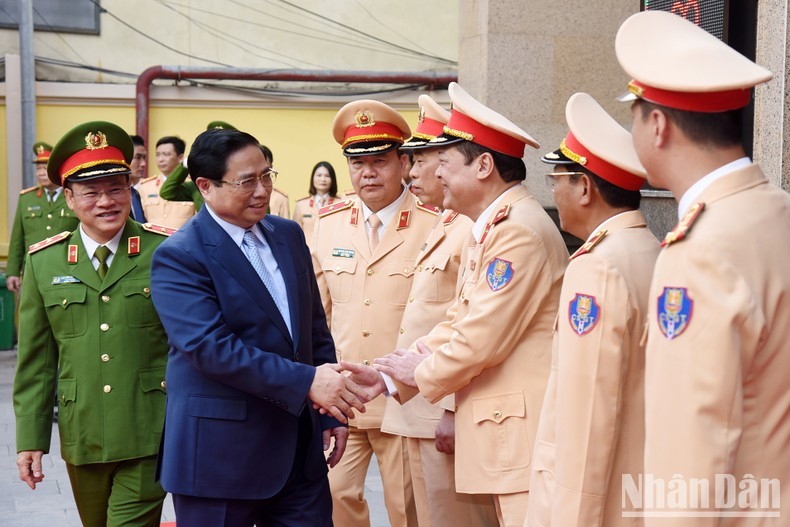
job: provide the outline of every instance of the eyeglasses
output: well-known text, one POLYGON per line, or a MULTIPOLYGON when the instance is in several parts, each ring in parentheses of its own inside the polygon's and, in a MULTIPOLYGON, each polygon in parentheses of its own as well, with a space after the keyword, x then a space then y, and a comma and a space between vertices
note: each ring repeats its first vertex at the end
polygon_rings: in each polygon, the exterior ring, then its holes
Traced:
POLYGON ((278 170, 270 169, 265 173, 258 176, 254 176, 236 181, 231 181, 219 180, 215 182, 219 185, 224 184, 229 185, 232 190, 241 193, 245 193, 249 194, 255 191, 259 182, 267 189, 272 187, 278 176, 278 170))
POLYGON ((553 193, 555 189, 558 182, 558 178, 562 176, 580 176, 586 174, 582 172, 553 172, 545 174, 545 182, 548 189, 553 193))
POLYGON ((124 186, 122 187, 114 187, 107 190, 101 191, 76 192, 72 191, 72 194, 76 197, 87 203, 96 203, 104 194, 113 201, 117 201, 123 198, 130 196, 130 186, 124 186))

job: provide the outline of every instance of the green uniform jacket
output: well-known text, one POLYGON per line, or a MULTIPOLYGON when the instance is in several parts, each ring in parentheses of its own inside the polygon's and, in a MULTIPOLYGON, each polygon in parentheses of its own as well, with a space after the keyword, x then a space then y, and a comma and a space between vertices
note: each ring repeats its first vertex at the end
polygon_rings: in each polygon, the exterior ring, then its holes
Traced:
POLYGON ((65 201, 64 193, 61 191, 54 203, 49 203, 43 187, 35 187, 22 191, 19 198, 13 227, 9 244, 6 275, 11 276, 20 276, 23 270, 24 262, 29 246, 44 239, 64 231, 71 231, 77 228, 79 220, 68 207, 65 201))
POLYGON ((166 200, 173 201, 193 201, 196 212, 199 212, 204 202, 204 199, 195 183, 191 181, 185 181, 189 174, 187 168, 179 164, 161 185, 159 192, 160 197, 166 200))
POLYGON ((150 271, 153 252, 166 237, 148 231, 132 220, 127 220, 118 250, 102 283, 88 258, 78 230, 29 256, 21 300, 18 363, 14 386, 17 450, 49 450, 53 414, 52 405, 57 387, 62 458, 73 465, 124 460, 157 454, 163 427, 165 404, 165 371, 168 349, 167 338, 150 297, 150 271), (129 246, 134 244, 134 237, 139 237, 137 254, 129 254, 129 246))

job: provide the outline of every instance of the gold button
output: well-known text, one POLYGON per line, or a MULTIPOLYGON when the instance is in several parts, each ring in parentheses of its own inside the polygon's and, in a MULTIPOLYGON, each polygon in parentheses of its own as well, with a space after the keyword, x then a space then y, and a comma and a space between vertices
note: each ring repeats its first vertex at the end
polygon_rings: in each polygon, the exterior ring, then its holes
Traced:
POLYGON ((412 296, 409 297, 409 302, 413 302, 414 301, 414 297, 412 296))
POLYGON ((100 325, 100 329, 105 332, 108 331, 110 326, 106 323, 104 323, 100 325))
POLYGON ((405 332, 404 328, 401 327, 399 331, 401 335, 402 334, 405 332))
POLYGON ((61 305, 65 305, 63 306, 67 305, 68 302, 67 299, 63 299, 61 303, 63 304, 61 305))
POLYGON ((403 269, 404 274, 408 274, 409 272, 409 268, 404 268, 404 271, 403 269))
POLYGON ((370 276, 372 276, 374 273, 373 269, 368 269, 367 271, 367 275, 370 276))
POLYGON ((143 290, 143 292, 147 294, 150 293, 150 289, 149 287, 145 287, 143 290))
POLYGON ((109 302, 110 298, 108 295, 102 295, 101 300, 106 303, 107 302, 109 302))
POLYGON ((462 292, 460 295, 460 300, 463 301, 464 299, 464 295, 462 292))
POLYGON ((371 300, 369 299, 365 299, 364 302, 365 305, 367 306, 371 305, 371 300))
POLYGON ((48 220, 49 219, 53 219, 51 218, 53 217, 51 213, 47 215, 48 220))
POLYGON ((101 357, 101 361, 103 362, 107 362, 111 359, 110 358, 108 354, 102 354, 101 357))
POLYGON ((162 388, 162 389, 166 389, 167 385, 166 386, 166 381, 163 380, 160 384, 162 388))
POLYGON ((369 359, 368 361, 367 359, 362 361, 363 365, 368 366, 370 366, 371 363, 369 359))
POLYGON ((103 388, 104 393, 110 393, 112 389, 112 387, 110 385, 105 385, 103 388))
POLYGON ((418 271, 422 272, 421 271, 423 270, 423 266, 420 264, 418 267, 418 271))
POLYGON ((339 273, 340 271, 340 267, 338 266, 335 267, 335 272, 339 273))
POLYGON ((51 230, 52 227, 49 225, 47 225, 46 228, 46 230, 51 230))
POLYGON ((497 420, 501 419, 502 415, 500 411, 496 410, 498 411, 494 411, 493 416, 495 420, 497 420))
POLYGON ((362 336, 364 337, 368 337, 371 333, 369 331, 363 330, 362 332, 362 336))

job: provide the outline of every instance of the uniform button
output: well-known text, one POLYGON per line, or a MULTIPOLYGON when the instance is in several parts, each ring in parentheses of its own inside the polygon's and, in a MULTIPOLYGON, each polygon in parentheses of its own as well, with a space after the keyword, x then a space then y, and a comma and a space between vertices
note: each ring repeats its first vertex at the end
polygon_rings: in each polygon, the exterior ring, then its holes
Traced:
POLYGON ((414 301, 414 297, 412 296, 409 297, 409 302, 413 302, 414 301))
POLYGON ((61 303, 63 304, 61 305, 65 305, 63 306, 67 305, 68 302, 67 299, 63 299, 61 303))
POLYGON ((103 388, 104 393, 109 393, 112 391, 112 387, 109 385, 105 385, 103 388))
POLYGON ((108 295, 102 295, 101 300, 106 303, 107 302, 109 302, 110 298, 108 295))
POLYGON ((497 420, 501 419, 502 415, 502 413, 501 412, 497 410, 498 411, 494 411, 493 416, 495 420, 497 420))
POLYGON ((371 333, 371 332, 364 330, 362 332, 362 336, 364 337, 368 337, 371 333))
POLYGON ((150 293, 150 289, 149 287, 145 287, 143 290, 143 292, 147 294, 150 293))
POLYGON ((368 366, 370 366, 371 363, 369 359, 368 361, 367 359, 362 361, 363 365, 368 366))
POLYGON ((340 267, 338 266, 335 267, 335 272, 339 273, 340 271, 340 267))
POLYGON ((373 269, 368 269, 367 271, 367 275, 370 276, 372 276, 374 273, 373 269))
POLYGON ((364 302, 365 305, 367 306, 371 305, 371 300, 369 299, 365 299, 364 302))
POLYGON ((418 267, 418 271, 421 272, 423 270, 423 266, 420 264, 418 267))
POLYGON ((402 334, 405 332, 404 328, 401 327, 399 331, 401 335, 402 334))
POLYGON ((46 228, 46 230, 50 230, 53 228, 49 225, 47 225, 46 228))
POLYGON ((162 380, 164 381, 161 381, 160 386, 161 384, 162 389, 166 389, 167 385, 166 386, 166 381, 162 380))
POLYGON ((100 330, 104 332, 108 331, 110 326, 106 323, 104 323, 100 325, 100 330))
POLYGON ((108 354, 102 354, 101 357, 101 361, 103 362, 107 362, 111 359, 110 358, 108 354))
POLYGON ((409 268, 404 268, 404 271, 403 269, 404 274, 408 274, 409 272, 409 268))
POLYGON ((464 293, 460 294, 460 300, 463 301, 464 299, 464 294, 462 294, 464 293))
POLYGON ((51 213, 47 215, 47 217, 48 219, 52 219, 53 217, 51 213))

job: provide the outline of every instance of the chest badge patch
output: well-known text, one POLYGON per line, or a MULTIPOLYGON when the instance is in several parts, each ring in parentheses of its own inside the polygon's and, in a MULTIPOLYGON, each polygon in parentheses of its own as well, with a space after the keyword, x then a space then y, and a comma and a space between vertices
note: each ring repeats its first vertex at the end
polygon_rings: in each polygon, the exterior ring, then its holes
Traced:
POLYGON ((657 322, 660 330, 666 338, 673 339, 682 334, 687 328, 691 320, 693 305, 693 301, 688 295, 687 288, 671 287, 665 287, 662 294, 658 297, 657 322))
POLYGON ((486 279, 488 284, 492 291, 496 292, 502 289, 508 285, 514 276, 514 270, 511 262, 497 258, 494 258, 489 264, 486 273, 486 279))
POLYGON ((335 257, 350 258, 354 258, 355 254, 355 251, 351 249, 337 248, 333 248, 332 252, 332 256, 335 257))
POLYGON ((600 313, 600 306, 598 305, 594 296, 577 293, 569 305, 569 322, 573 330, 577 335, 582 336, 590 333, 597 324, 600 313))

